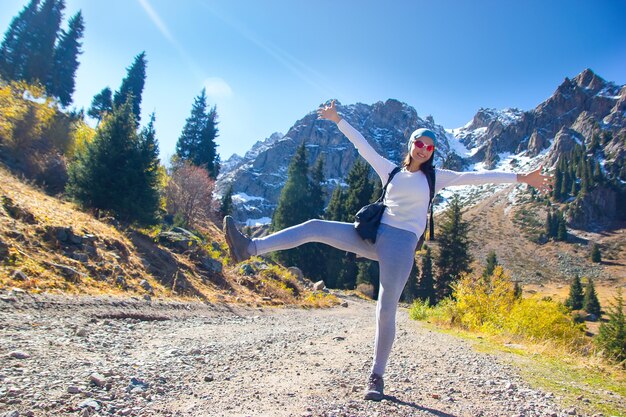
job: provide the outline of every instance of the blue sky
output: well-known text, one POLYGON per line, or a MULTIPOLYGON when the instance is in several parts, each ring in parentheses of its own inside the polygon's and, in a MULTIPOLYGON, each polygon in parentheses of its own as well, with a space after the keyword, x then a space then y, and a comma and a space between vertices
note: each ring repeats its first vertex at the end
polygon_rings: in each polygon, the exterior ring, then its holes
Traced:
MULTIPOLYGON (((433 115, 435 122, 447 128, 461 127, 482 107, 531 109, 550 96, 565 77, 573 77, 588 67, 606 79, 621 84, 626 84, 626 1, 542 1, 532 0, 523 2, 442 0, 420 1, 319 0, 315 2, 287 0, 177 0, 66 0, 66 18, 82 9, 86 28, 74 102, 77 107, 88 107, 93 96, 107 86, 117 89, 135 55, 145 50, 148 58, 147 80, 142 103, 144 119, 154 110, 162 160, 170 157, 195 97, 206 86, 210 104, 217 106, 220 134, 217 141, 223 161, 235 152, 242 155, 256 142, 278 131, 285 134, 291 125, 327 99, 336 98, 345 104, 375 102, 392 98, 411 104, 421 117, 433 115)), ((4 33, 11 20, 26 4, 26 0, 1 0, 0 5, 0 27, 4 33)))

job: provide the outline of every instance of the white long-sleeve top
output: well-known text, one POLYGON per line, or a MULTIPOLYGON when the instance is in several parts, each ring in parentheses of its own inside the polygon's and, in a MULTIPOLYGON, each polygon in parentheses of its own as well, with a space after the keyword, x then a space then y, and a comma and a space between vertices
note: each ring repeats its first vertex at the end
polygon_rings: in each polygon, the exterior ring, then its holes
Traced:
MULTIPOLYGON (((403 169, 394 176, 387 188, 384 203, 386 207, 381 222, 397 228, 410 231, 420 237, 424 231, 427 223, 429 196, 429 188, 427 178, 422 171, 411 172, 403 169)), ((435 193, 448 186, 463 185, 477 185, 491 183, 517 183, 517 174, 497 171, 471 172, 458 172, 441 169, 436 169, 435 193)), ((387 182, 390 172, 396 167, 394 163, 379 155, 361 134, 343 118, 338 124, 338 128, 354 145, 360 154, 374 169, 380 178, 383 185, 387 182)))

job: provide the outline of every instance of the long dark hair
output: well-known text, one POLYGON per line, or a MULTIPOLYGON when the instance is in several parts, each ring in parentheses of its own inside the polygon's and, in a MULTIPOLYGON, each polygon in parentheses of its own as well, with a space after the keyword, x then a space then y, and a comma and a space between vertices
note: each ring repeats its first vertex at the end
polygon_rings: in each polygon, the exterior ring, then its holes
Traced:
MULTIPOLYGON (((425 162, 420 165, 420 169, 425 175, 427 179, 429 187, 429 240, 434 240, 434 219, 432 205, 435 193, 435 189, 436 173, 434 165, 434 150, 430 158, 425 162)), ((412 159, 410 151, 409 150, 402 163, 402 167, 405 168, 409 166, 412 159)), ((425 232, 420 238, 418 243, 417 250, 421 249, 425 236, 425 232)))

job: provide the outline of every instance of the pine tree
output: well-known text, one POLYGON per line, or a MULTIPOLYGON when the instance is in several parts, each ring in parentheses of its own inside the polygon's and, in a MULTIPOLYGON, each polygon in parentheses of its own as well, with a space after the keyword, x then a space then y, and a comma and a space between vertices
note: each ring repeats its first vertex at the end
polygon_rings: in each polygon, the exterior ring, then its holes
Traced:
POLYGON ((75 88, 75 73, 79 66, 78 55, 82 53, 80 49, 84 30, 84 24, 81 12, 79 12, 69 20, 68 26, 69 28, 68 32, 62 31, 58 44, 54 51, 53 65, 51 73, 47 83, 47 91, 52 95, 59 98, 59 100, 63 106, 67 106, 72 103, 72 98, 75 88))
POLYGON ((227 215, 231 215, 233 211, 233 203, 232 199, 233 193, 233 188, 231 184, 228 188, 226 193, 222 196, 220 208, 220 213, 223 217, 227 215))
POLYGON ((557 231, 556 240, 561 241, 567 241, 567 232, 565 220, 563 215, 563 211, 558 213, 557 222, 557 231))
POLYGON ((203 89, 200 94, 195 98, 190 115, 187 119, 180 137, 176 146, 176 154, 182 161, 188 161, 197 166, 205 168, 209 173, 212 178, 216 178, 219 172, 219 156, 216 152, 216 145, 215 140, 217 136, 217 115, 215 107, 207 111, 206 91, 203 89))
POLYGON ((24 71, 21 78, 29 83, 38 83, 45 84, 52 70, 53 66, 54 49, 62 18, 62 15, 65 5, 63 0, 44 0, 38 12, 34 15, 31 23, 28 28, 28 33, 25 41, 30 52, 25 56, 24 71))
POLYGON ((110 88, 106 87, 99 93, 94 96, 87 114, 91 117, 100 121, 103 119, 106 114, 112 112, 113 108, 112 92, 110 88))
MULTIPOLYGON (((349 184, 343 209, 344 217, 344 221, 350 222, 354 221, 354 214, 362 207, 370 203, 373 195, 374 185, 370 178, 370 168, 368 164, 361 161, 357 161, 350 170, 345 181, 349 184)), ((358 271, 354 256, 343 257, 341 270, 339 274, 338 281, 343 288, 355 289, 358 271)), ((371 276, 370 281, 375 280, 371 276)))
POLYGON ((430 305, 434 305, 436 299, 435 294, 432 265, 432 255, 431 248, 424 244, 425 251, 422 257, 422 266, 417 295, 420 299, 427 301, 430 305))
POLYGON ((621 288, 618 288, 618 292, 615 298, 615 302, 611 304, 607 310, 608 321, 601 324, 596 338, 596 342, 603 351, 606 356, 618 362, 622 362, 626 360, 626 320, 624 314, 624 300, 622 294, 621 288))
POLYGON ((486 282, 488 282, 495 269, 495 267, 499 265, 496 254, 494 250, 491 250, 488 254, 488 255, 486 259, 486 266, 483 272, 482 277, 486 282))
POLYGON ((31 52, 28 38, 32 30, 33 21, 39 10, 40 0, 31 0, 12 21, 4 36, 2 44, 0 47, 0 76, 7 80, 19 80, 24 78, 25 64, 27 55, 31 52))
POLYGON ((340 185, 335 188, 332 194, 328 206, 324 215, 324 218, 328 220, 343 221, 345 216, 344 209, 343 211, 345 200, 345 193, 342 187, 340 185))
POLYGON ((592 249, 591 254, 591 258, 592 262, 596 263, 600 263, 601 261, 601 254, 600 250, 599 245, 594 243, 592 249))
POLYGON ((578 310, 582 309, 584 297, 582 284, 578 275, 576 275, 573 279, 570 285, 568 298, 566 299, 565 304, 570 310, 578 310))
POLYGON ((547 216, 545 226, 545 232, 547 239, 549 239, 553 237, 552 233, 553 227, 553 218, 552 211, 548 209, 547 216))
MULTIPOLYGON (((303 142, 298 148, 290 163, 288 170, 288 178, 281 192, 276 210, 274 212, 271 227, 272 232, 278 231, 314 218, 309 200, 311 187, 310 180, 308 176, 309 168, 307 161, 305 144, 303 142)), ((312 260, 310 255, 311 249, 311 245, 305 245, 290 250, 275 252, 272 256, 276 261, 288 266, 299 266, 305 271, 312 260)))
POLYGON ((557 167, 554 174, 553 197, 555 200, 560 201, 561 199, 561 191, 563 184, 563 173, 561 169, 560 164, 557 164, 557 167))
MULTIPOLYGON (((325 181, 323 172, 324 168, 324 159, 319 157, 310 173, 307 207, 304 208, 309 215, 309 219, 321 219, 324 213, 324 201, 325 199, 323 185, 325 181)), ((323 260, 327 249, 321 243, 312 243, 299 248, 297 252, 300 259, 298 263, 305 275, 316 281, 326 279, 326 269, 323 260)))
POLYGON ((142 134, 138 134, 135 128, 136 124, 131 108, 131 103, 127 102, 113 112, 99 128, 93 141, 88 144, 84 151, 78 153, 76 161, 69 168, 69 181, 66 189, 67 193, 85 206, 115 213, 121 220, 149 224, 155 221, 158 204, 158 196, 155 184, 158 164, 156 157, 158 151, 152 122, 142 134))
POLYGON ((354 221, 354 214, 362 207, 370 203, 373 193, 374 187, 373 183, 370 179, 370 168, 367 163, 357 160, 347 175, 346 181, 349 186, 346 198, 344 210, 349 215, 349 221, 354 221))
POLYGON ((461 274, 471 271, 470 264, 472 259, 469 250, 469 224, 462 219, 462 206, 459 198, 456 194, 450 202, 450 206, 443 215, 439 240, 439 255, 436 261, 437 271, 437 277, 435 283, 436 294, 439 301, 452 293, 451 285, 460 278, 461 274))
POLYGON ((417 298, 419 293, 418 288, 419 284, 418 282, 418 278, 420 274, 419 268, 414 258, 413 266, 404 289, 401 296, 402 300, 407 303, 411 303, 417 298))
MULTIPOLYGON (((322 250, 326 275, 324 280, 328 288, 337 288, 338 281, 345 257, 345 253, 329 246, 324 246, 322 250)), ((346 193, 339 184, 333 192, 328 206, 324 215, 324 219, 335 221, 346 221, 346 214, 344 209, 346 193)))
POLYGON ((127 75, 123 80, 121 85, 119 91, 115 92, 113 102, 116 107, 119 107, 127 101, 131 96, 131 107, 137 126, 138 126, 141 119, 141 109, 142 95, 145 83, 146 75, 146 68, 147 62, 145 52, 142 52, 136 56, 132 65, 127 68, 127 75))
POLYGON ((593 282, 593 281, 590 277, 586 286, 585 291, 582 308, 589 314, 594 316, 596 319, 600 317, 601 313, 601 308, 593 282))

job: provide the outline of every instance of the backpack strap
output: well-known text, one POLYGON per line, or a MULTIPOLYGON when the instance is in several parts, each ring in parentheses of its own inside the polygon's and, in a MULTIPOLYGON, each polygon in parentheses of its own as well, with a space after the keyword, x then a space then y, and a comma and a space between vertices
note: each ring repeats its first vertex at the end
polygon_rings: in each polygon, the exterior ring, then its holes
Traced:
POLYGON ((384 199, 386 192, 387 187, 393 178, 397 173, 401 171, 402 167, 396 166, 389 174, 389 176, 387 182, 384 186, 380 197, 378 201, 382 202, 384 199))

